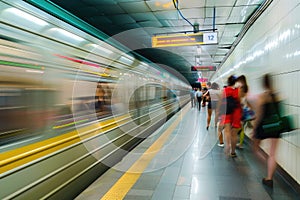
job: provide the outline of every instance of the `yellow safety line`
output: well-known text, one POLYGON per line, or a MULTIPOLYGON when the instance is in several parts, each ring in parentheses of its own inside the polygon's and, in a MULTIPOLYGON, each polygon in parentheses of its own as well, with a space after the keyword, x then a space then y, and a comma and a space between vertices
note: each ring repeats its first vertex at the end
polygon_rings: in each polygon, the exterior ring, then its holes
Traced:
POLYGON ((0 174, 8 171, 42 157, 81 141, 82 140, 104 132, 109 129, 113 128, 118 125, 114 123, 127 117, 128 117, 126 114, 125 116, 121 116, 114 119, 109 119, 105 121, 89 125, 90 126, 83 127, 78 130, 75 130, 65 134, 61 135, 42 141, 35 143, 9 151, 0 154, 0 174), (87 134, 81 134, 93 129, 98 129, 100 126, 100 130, 93 131, 87 134))
POLYGON ((85 122, 89 120, 90 119, 83 119, 85 120, 80 120, 75 122, 75 121, 61 125, 55 126, 54 125, 52 129, 58 129, 73 125, 85 122))
MULTIPOLYGON (((181 121, 181 118, 178 117, 171 125, 143 154, 123 175, 110 189, 101 199, 102 200, 119 200, 123 199, 128 192, 132 187, 134 185, 150 162, 156 155, 162 147, 172 133, 181 121)), ((183 116, 186 114, 189 109, 188 105, 183 110, 183 116)))

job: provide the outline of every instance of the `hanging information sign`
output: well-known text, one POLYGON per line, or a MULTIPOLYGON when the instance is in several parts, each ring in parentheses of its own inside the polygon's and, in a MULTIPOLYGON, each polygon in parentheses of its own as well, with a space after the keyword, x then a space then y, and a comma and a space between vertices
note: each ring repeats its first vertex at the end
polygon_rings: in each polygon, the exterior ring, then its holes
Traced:
POLYGON ((192 66, 191 69, 191 71, 216 71, 216 66, 192 66))
POLYGON ((198 45, 213 44, 217 44, 217 32, 213 32, 207 33, 199 32, 201 33, 187 34, 179 34, 169 35, 153 36, 152 39, 152 47, 161 47, 180 46, 189 46, 198 45))

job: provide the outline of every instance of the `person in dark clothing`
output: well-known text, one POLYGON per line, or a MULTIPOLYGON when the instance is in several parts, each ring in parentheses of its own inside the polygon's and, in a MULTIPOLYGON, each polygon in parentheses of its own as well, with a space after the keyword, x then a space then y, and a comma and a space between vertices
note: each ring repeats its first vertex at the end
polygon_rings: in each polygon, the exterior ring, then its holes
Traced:
POLYGON ((200 89, 199 88, 195 94, 196 97, 198 102, 198 110, 200 111, 201 110, 201 106, 202 96, 203 95, 200 89))
POLYGON ((275 112, 274 106, 278 101, 278 97, 275 95, 271 80, 271 76, 269 74, 265 74, 263 77, 263 87, 265 90, 264 92, 260 94, 258 99, 256 113, 256 118, 254 121, 253 128, 254 149, 257 154, 259 146, 261 140, 266 139, 268 139, 271 144, 270 146, 268 159, 267 162, 267 175, 266 177, 262 179, 262 183, 272 188, 273 186, 273 180, 272 180, 276 167, 276 160, 275 155, 278 144, 280 133, 276 134, 271 134, 273 135, 269 137, 265 137, 263 134, 262 121, 272 114, 272 112, 275 112))

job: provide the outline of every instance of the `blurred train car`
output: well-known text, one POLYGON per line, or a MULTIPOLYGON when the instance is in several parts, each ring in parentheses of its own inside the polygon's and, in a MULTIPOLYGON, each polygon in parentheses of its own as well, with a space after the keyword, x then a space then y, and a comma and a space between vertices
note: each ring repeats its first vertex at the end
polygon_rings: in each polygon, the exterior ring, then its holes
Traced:
POLYGON ((44 130, 48 125, 52 121, 54 113, 55 97, 56 95, 54 90, 50 88, 41 88, 40 85, 32 84, 29 82, 24 82, 0 81, 0 126, 0 144, 11 142, 12 138, 16 138, 20 139, 25 137, 32 136, 39 131, 44 130))
POLYGON ((171 116, 189 101, 189 85, 179 80, 158 67, 144 60, 137 59, 135 55, 126 51, 123 47, 113 46, 104 40, 92 36, 22 1, 0 1, 0 45, 1 49, 0 62, 0 145, 1 152, 0 169, 0 184, 2 185, 0 199, 25 199, 34 196, 39 199, 56 199, 73 198, 109 167, 120 160, 131 149, 160 126, 171 116), (25 140, 32 136, 31 140, 25 140))

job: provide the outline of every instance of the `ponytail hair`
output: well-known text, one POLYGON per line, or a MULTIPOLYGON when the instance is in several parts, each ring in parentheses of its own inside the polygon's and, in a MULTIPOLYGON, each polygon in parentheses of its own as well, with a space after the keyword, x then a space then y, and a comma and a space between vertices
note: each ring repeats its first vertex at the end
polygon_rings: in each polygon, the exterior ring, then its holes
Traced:
POLYGON ((271 75, 267 73, 267 75, 266 73, 263 77, 263 86, 267 89, 273 90, 272 89, 272 80, 271 75))

